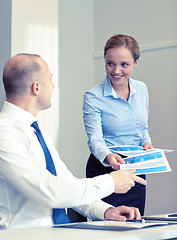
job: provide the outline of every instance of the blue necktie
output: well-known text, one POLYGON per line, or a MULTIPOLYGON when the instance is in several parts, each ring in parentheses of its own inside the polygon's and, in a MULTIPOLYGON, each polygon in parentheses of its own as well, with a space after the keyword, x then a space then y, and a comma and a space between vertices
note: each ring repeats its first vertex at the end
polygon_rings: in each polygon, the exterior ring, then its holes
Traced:
MULTIPOLYGON (((53 160, 48 148, 45 142, 41 132, 37 123, 38 122, 34 122, 30 125, 36 130, 35 133, 41 145, 45 156, 46 162, 46 169, 52 173, 52 174, 56 176, 57 175, 56 172, 53 160)), ((53 210, 53 220, 55 224, 59 224, 70 223, 69 219, 65 211, 65 209, 56 208, 54 209, 53 210)))

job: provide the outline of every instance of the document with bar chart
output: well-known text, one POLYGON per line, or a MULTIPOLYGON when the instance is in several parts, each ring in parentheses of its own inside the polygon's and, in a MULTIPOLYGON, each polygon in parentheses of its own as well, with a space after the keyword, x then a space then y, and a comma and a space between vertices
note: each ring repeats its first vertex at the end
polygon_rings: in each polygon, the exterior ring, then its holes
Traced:
POLYGON ((167 172, 171 171, 171 168, 169 164, 165 154, 174 150, 162 149, 157 149, 157 148, 146 150, 139 146, 129 145, 124 145, 122 146, 113 146, 109 147, 109 148, 111 152, 119 154, 124 157, 123 159, 125 162, 125 164, 120 164, 120 169, 123 170, 127 170, 136 169, 135 175, 143 174, 158 173, 167 172))

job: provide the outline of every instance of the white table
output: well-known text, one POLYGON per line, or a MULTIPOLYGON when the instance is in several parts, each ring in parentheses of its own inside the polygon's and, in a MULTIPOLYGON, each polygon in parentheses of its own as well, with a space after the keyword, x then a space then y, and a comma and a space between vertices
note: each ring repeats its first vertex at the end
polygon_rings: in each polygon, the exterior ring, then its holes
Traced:
POLYGON ((0 239, 3 240, 40 240, 38 239, 45 240, 82 240, 137 240, 141 239, 145 240, 166 239, 177 238, 177 224, 173 225, 160 227, 155 227, 147 228, 139 230, 123 231, 115 231, 93 230, 76 229, 62 228, 54 228, 50 227, 34 228, 23 229, 9 230, 0 230, 0 239))

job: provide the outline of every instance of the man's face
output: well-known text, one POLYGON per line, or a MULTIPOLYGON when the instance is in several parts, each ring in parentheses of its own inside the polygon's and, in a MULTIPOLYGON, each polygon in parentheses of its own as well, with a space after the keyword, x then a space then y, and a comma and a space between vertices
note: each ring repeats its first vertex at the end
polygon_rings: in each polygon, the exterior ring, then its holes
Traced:
POLYGON ((47 63, 44 60, 43 62, 42 66, 43 70, 43 73, 42 71, 40 82, 40 91, 39 102, 38 102, 40 106, 40 110, 46 109, 50 107, 51 105, 51 96, 53 91, 54 85, 52 81, 52 74, 48 67, 47 63))

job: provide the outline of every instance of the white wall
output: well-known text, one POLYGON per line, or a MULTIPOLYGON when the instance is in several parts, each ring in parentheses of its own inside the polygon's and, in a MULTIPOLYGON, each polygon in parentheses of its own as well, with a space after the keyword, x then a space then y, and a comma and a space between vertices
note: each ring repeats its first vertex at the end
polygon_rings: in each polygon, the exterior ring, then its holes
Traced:
POLYGON ((148 177, 147 195, 146 214, 150 214, 170 212, 177 212, 177 190, 176 186, 177 176, 177 163, 176 158, 177 146, 177 115, 176 100, 177 78, 177 70, 176 66, 177 60, 177 16, 176 12, 177 6, 177 0, 168 1, 164 0, 151 0, 147 1, 137 0, 132 1, 108 0, 95 0, 95 83, 103 80, 105 75, 104 66, 104 60, 102 57, 102 53, 106 40, 114 34, 122 33, 134 36, 144 50, 147 48, 149 51, 143 51, 138 66, 134 72, 133 77, 140 80, 144 81, 147 85, 149 89, 150 101, 150 109, 149 126, 153 144, 156 147, 174 149, 176 152, 172 153, 168 153, 167 157, 171 166, 173 171, 169 173, 150 175, 148 177), (161 46, 164 46, 164 48, 157 49, 161 46))
POLYGON ((93 33, 94 25, 94 11, 93 0, 59 0, 59 77, 60 99, 60 118, 59 141, 59 151, 61 157, 68 167, 76 176, 81 177, 85 176, 85 164, 89 155, 89 150, 87 146, 87 139, 82 118, 82 105, 84 92, 94 84, 93 46, 94 42, 94 37, 93 33))
POLYGON ((12 56, 18 53, 33 53, 38 54, 44 58, 48 63, 53 75, 52 79, 55 85, 55 87, 52 98, 52 106, 51 108, 41 112, 38 115, 40 126, 50 133, 57 146, 58 139, 59 117, 59 102, 58 79, 58 0, 13 0, 12 3, 12 29, 11 48, 12 56))
MULTIPOLYGON (((4 66, 8 59, 10 58, 11 54, 11 0, 1 0, 0 3, 0 30, 1 34, 0 43, 0 66, 0 76, 2 76, 4 66)), ((0 84, 0 111, 2 107, 5 97, 4 87, 2 82, 2 78, 1 77, 0 84)))
MULTIPOLYGON (((148 85, 150 98, 150 116, 149 120, 150 132, 153 142, 155 146, 168 148, 177 150, 177 127, 176 129, 177 112, 175 104, 176 99, 177 71, 176 65, 177 59, 177 49, 175 46, 177 39, 177 17, 176 13, 177 5, 177 0, 151 0, 147 1, 137 0, 130 0, 126 1, 116 0, 48 0, 13 0, 12 18, 12 55, 18 52, 25 51, 35 52, 41 55, 47 60, 55 75, 55 83, 57 86, 57 73, 59 76, 60 98, 60 111, 59 146, 60 154, 62 158, 66 163, 70 170, 77 176, 81 177, 85 175, 85 166, 89 153, 82 117, 82 104, 84 92, 96 83, 102 80, 105 76, 104 65, 104 61, 101 55, 106 41, 111 35, 118 33, 124 33, 134 36, 140 44, 140 46, 146 46, 149 44, 160 46, 161 42, 165 42, 166 48, 150 51, 143 51, 139 63, 139 65, 134 73, 134 77, 143 81, 148 85), (59 73, 57 72, 58 68, 58 34, 56 33, 59 25, 59 73), (30 39, 35 40, 35 45, 28 44, 30 39), (168 48, 168 44, 172 42, 174 47, 168 48), (58 18, 58 2, 59 4, 59 21, 58 18), (48 41, 53 42, 48 45, 48 41), (41 45, 44 46, 41 50, 41 45)), ((148 176, 148 188, 146 214, 164 213, 177 211, 177 195, 176 186, 177 174, 176 151, 167 155, 170 164, 173 170, 171 173, 152 175, 148 176)), ((6 16, 1 13, 2 23, 6 18, 7 30, 3 36, 6 36, 6 40, 1 41, 1 46, 6 42, 4 49, 7 47, 6 54, 1 56, 1 60, 5 63, 11 52, 9 45, 11 41, 9 31, 10 25, 6 16)), ((55 117, 51 118, 54 128, 54 139, 58 133, 56 125, 58 124, 58 115, 55 117)), ((8 5, 8 12, 11 6, 7 0, 1 0, 0 5, 2 10, 5 2, 8 5)), ((57 93, 55 93, 54 102, 58 104, 57 93)), ((4 97, 1 93, 0 101, 2 104, 4 97)), ((49 124, 44 123, 44 127, 49 128, 49 124)), ((1 28, 4 32, 4 25, 1 24, 1 28)), ((52 135, 53 130, 47 129, 52 135)), ((58 108, 52 112, 58 113, 58 108)))

